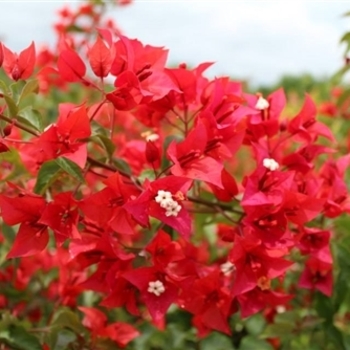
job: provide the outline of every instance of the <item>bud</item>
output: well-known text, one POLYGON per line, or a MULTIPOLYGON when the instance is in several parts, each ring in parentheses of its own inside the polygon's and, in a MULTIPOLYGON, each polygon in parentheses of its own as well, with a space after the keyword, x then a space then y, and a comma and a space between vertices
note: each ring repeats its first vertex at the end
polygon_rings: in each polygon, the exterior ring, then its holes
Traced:
POLYGON ((146 149, 145 152, 147 161, 152 164, 155 168, 158 168, 160 164, 160 153, 159 149, 153 141, 147 141, 146 145, 146 149))
POLYGON ((10 135, 12 130, 12 124, 10 124, 6 125, 3 129, 3 136, 5 137, 10 135))

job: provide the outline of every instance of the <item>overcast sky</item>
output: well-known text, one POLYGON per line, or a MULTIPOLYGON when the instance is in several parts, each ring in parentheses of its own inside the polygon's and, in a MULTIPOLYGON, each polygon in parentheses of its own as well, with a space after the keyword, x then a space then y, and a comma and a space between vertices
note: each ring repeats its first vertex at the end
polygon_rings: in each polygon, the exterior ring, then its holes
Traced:
MULTIPOLYGON (((342 49, 339 45, 339 39, 346 30, 350 30, 350 17, 345 18, 340 15, 350 10, 350 1, 268 1, 258 0, 252 1, 220 0, 202 1, 186 0, 136 0, 133 5, 121 8, 109 15, 115 18, 127 36, 138 39, 145 43, 157 46, 164 46, 170 49, 169 63, 187 62, 192 65, 207 61, 217 62, 209 71, 210 75, 228 75, 247 79, 256 84, 273 82, 284 73, 294 74, 308 72, 318 75, 331 75, 342 63, 342 49)), ((33 39, 36 43, 53 42, 52 22, 56 19, 56 10, 66 4, 76 4, 80 1, 50 1, 46 0, 36 1, 25 0, 21 1, 8 1, 0 0, 0 38, 13 50, 24 49, 33 39)))

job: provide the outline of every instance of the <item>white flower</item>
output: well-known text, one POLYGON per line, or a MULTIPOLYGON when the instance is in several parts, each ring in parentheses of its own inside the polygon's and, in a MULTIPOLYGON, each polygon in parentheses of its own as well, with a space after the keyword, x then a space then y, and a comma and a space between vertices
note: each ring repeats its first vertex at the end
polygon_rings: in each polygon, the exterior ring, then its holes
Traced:
POLYGON ((222 273, 226 276, 230 275, 233 270, 235 269, 235 265, 229 261, 227 261, 227 262, 220 265, 220 269, 222 273))
POLYGON ((166 213, 164 214, 168 217, 169 216, 177 216, 180 211, 182 207, 175 201, 174 200, 172 206, 166 208, 166 213))
POLYGON ((269 102, 267 100, 260 96, 257 101, 255 107, 256 109, 260 110, 264 110, 268 108, 269 106, 269 102))
POLYGON ((162 203, 169 200, 172 200, 172 196, 171 192, 167 191, 159 190, 157 193, 157 197, 156 195, 155 200, 158 204, 159 202, 162 207, 162 203))
POLYGON ((147 136, 146 137, 146 141, 151 141, 153 142, 159 139, 159 135, 157 134, 151 134, 147 136))
POLYGON ((147 290, 150 293, 152 293, 156 295, 156 296, 160 296, 161 294, 165 292, 165 288, 163 283, 161 281, 157 280, 155 281, 153 281, 149 282, 149 286, 147 290))
POLYGON ((155 199, 156 202, 159 203, 160 207, 164 208, 166 210, 165 214, 167 217, 170 216, 177 216, 181 209, 182 208, 177 201, 173 200, 171 192, 162 190, 159 190, 155 199))
POLYGON ((263 161, 263 166, 271 171, 274 171, 278 169, 279 167, 279 165, 274 159, 270 158, 265 158, 263 161))

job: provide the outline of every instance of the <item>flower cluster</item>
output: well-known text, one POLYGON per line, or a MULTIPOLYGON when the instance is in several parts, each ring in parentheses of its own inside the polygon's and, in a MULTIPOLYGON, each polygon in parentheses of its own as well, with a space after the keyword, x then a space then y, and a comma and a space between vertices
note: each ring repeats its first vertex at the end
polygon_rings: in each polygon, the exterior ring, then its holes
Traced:
MULTIPOLYGON (((205 72, 211 62, 190 69, 184 64, 171 68, 166 65, 168 50, 144 44, 107 28, 99 28, 86 56, 80 52, 85 43, 69 35, 68 27, 83 14, 96 20, 92 5, 79 8, 77 14, 64 9, 59 15, 68 22, 56 28, 68 39, 58 45, 56 52, 43 61, 36 56, 34 43, 18 55, 0 44, 0 63, 9 82, 16 81, 1 94, 0 119, 6 126, 2 127, 0 151, 3 155, 0 203, 7 259, 18 258, 16 266, 7 260, 1 272, 0 281, 22 290, 39 288, 41 299, 82 313, 81 322, 64 309, 58 311, 53 307, 51 315, 41 315, 40 303, 34 301, 25 309, 5 291, 0 300, 1 305, 9 307, 14 315, 60 328, 60 320, 71 320, 68 326, 74 334, 72 348, 102 348, 107 338, 123 348, 140 334, 136 328, 143 322, 151 322, 164 331, 168 314, 188 312, 200 338, 215 330, 228 335, 232 334, 232 321, 237 315, 244 319, 263 310, 266 323, 273 323, 276 315, 286 312, 298 297, 298 287, 330 297, 333 289, 333 259, 330 247, 333 220, 350 211, 350 200, 345 179, 350 160, 350 155, 341 156, 335 146, 335 138, 328 127, 317 119, 317 108, 308 94, 300 111, 293 118, 285 114, 286 96, 281 88, 267 96, 243 92, 242 84, 227 77, 207 78, 205 72), (58 93, 67 98, 72 82, 82 90, 75 103, 67 102, 44 106, 42 96, 58 93), (120 320, 109 310, 122 309, 124 317, 120 320), (38 268, 50 277, 41 280, 37 273, 38 268), (96 292, 90 301, 88 291, 96 292)), ((45 341, 46 349, 56 349, 58 338, 45 341)))

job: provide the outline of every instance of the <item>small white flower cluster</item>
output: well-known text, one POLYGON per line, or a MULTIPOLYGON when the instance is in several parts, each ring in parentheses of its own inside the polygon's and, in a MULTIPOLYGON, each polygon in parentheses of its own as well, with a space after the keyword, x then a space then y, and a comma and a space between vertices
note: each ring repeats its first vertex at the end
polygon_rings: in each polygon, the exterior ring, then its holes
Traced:
POLYGON ((260 110, 264 110, 268 108, 269 106, 269 102, 267 100, 260 96, 257 101, 255 107, 256 109, 260 110))
POLYGON ((165 288, 163 283, 161 281, 157 280, 155 281, 153 281, 149 282, 149 286, 147 290, 150 293, 152 293, 156 295, 156 296, 160 296, 161 294, 165 292, 165 288))
POLYGON ((222 273, 226 276, 230 275, 235 269, 235 265, 229 261, 227 261, 227 262, 220 265, 220 269, 222 273))
POLYGON ((160 204, 160 206, 166 210, 165 216, 174 216, 176 217, 180 211, 182 207, 178 203, 177 201, 173 200, 171 192, 162 190, 158 190, 156 198, 155 196, 155 201, 160 204))
POLYGON ((274 159, 270 158, 265 158, 263 161, 263 166, 271 171, 274 171, 278 169, 279 167, 279 165, 274 159))

